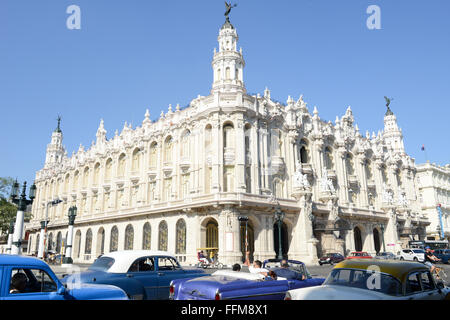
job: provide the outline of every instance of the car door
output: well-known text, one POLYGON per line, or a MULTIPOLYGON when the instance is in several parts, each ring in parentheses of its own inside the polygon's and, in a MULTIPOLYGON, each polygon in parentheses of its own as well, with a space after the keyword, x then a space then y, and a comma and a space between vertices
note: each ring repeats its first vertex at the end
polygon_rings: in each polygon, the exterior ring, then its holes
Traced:
POLYGON ((440 290, 437 288, 433 278, 430 272, 428 271, 423 271, 421 272, 420 273, 420 278, 422 290, 424 294, 423 300, 441 300, 442 296, 440 290))
POLYGON ((412 261, 413 259, 413 257, 412 250, 406 249, 407 250, 403 250, 404 255, 403 253, 403 255, 405 260, 412 261))
POLYGON ((157 298, 158 280, 156 269, 155 257, 151 256, 146 257, 142 257, 136 260, 131 266, 126 275, 128 278, 132 278, 141 284, 145 291, 145 298, 148 300, 153 300, 157 298))
POLYGON ((4 282, 8 287, 6 291, 5 300, 65 300, 64 296, 57 293, 58 289, 58 285, 61 285, 54 275, 39 267, 31 266, 33 267, 12 267, 4 269, 6 277, 4 282), (17 285, 15 280, 19 274, 26 280, 25 286, 20 290, 14 287, 17 285))
POLYGON ((182 278, 184 273, 182 269, 178 263, 177 260, 172 257, 164 256, 159 256, 155 259, 157 262, 157 272, 158 280, 157 299, 164 300, 169 299, 169 290, 171 281, 177 279, 182 278))

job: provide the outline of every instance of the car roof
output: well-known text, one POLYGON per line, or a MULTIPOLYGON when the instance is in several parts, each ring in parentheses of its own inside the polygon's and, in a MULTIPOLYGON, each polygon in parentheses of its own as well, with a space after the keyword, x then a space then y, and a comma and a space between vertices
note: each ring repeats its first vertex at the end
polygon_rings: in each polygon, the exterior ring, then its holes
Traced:
POLYGON ((400 280, 403 282, 409 273, 415 271, 427 271, 429 270, 424 264, 416 262, 405 261, 391 260, 382 260, 372 259, 368 260, 364 259, 353 259, 351 260, 345 260, 337 264, 334 269, 355 269, 366 270, 370 267, 375 266, 379 268, 381 273, 389 274, 400 280))
POLYGON ((108 253, 103 255, 102 257, 109 257, 115 259, 114 263, 108 271, 108 272, 113 273, 127 273, 132 263, 138 259, 142 257, 153 256, 162 256, 171 257, 176 259, 174 255, 170 253, 164 251, 142 250, 127 250, 123 251, 117 251, 108 253))
POLYGON ((0 265, 31 265, 43 267, 47 267, 48 265, 43 261, 39 259, 34 257, 17 255, 0 254, 0 265))

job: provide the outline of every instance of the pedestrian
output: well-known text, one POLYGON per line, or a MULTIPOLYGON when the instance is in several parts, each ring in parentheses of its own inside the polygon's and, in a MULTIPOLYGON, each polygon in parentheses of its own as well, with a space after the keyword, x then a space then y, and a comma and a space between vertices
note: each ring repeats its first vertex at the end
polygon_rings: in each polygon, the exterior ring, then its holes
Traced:
POLYGON ((236 271, 237 272, 241 271, 241 265, 237 263, 233 265, 232 270, 232 271, 236 271))

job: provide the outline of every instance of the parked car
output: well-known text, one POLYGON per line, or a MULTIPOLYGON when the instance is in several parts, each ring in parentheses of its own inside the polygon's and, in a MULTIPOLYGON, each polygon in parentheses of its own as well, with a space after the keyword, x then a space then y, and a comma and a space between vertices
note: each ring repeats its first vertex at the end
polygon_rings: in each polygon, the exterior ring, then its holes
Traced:
POLYGON ((202 269, 193 268, 193 269, 182 268, 175 257, 167 252, 159 251, 145 251, 129 250, 108 253, 101 256, 89 267, 87 271, 72 275, 62 280, 64 282, 72 281, 73 277, 78 277, 82 283, 94 283, 109 284, 117 286, 123 289, 131 300, 165 300, 169 299, 169 286, 171 281, 175 279, 199 277, 209 275, 202 269))
MULTIPOLYGON (((209 276, 192 279, 181 279, 172 281, 170 288, 171 295, 171 299, 176 300, 282 300, 287 290, 320 285, 326 279, 320 278, 312 278, 306 267, 302 262, 293 260, 288 260, 289 266, 289 270, 296 271, 296 279, 290 279, 279 277, 274 280, 261 274, 252 274, 247 272, 222 270, 216 272, 209 276), (305 279, 300 281, 301 275, 305 275, 305 279)), ((280 260, 275 259, 263 261, 263 268, 273 271, 276 273, 280 266, 280 260)))
POLYGON ((434 278, 427 267, 421 263, 400 261, 384 260, 364 260, 346 260, 336 265, 331 272, 325 281, 321 286, 291 290, 286 293, 285 300, 444 300, 450 300, 450 288, 446 287, 443 282, 436 282, 434 278))
POLYGON ((435 249, 433 253, 437 258, 441 259, 441 263, 449 264, 450 254, 450 249, 435 249))
POLYGON ((349 256, 346 257, 346 259, 372 259, 373 257, 366 252, 356 251, 355 252, 351 252, 349 256))
POLYGON ((425 251, 421 249, 404 249, 400 251, 399 255, 399 259, 402 260, 410 261, 423 262, 425 258, 425 251))
POLYGON ((65 286, 57 277, 48 265, 43 261, 38 258, 13 255, 0 255, 0 300, 128 300, 126 293, 120 288, 109 285, 83 285, 76 283, 65 286))
POLYGON ((392 260, 396 260, 397 258, 397 257, 394 253, 388 252, 380 252, 376 254, 375 259, 392 260))
POLYGON ((329 264, 334 265, 332 264, 338 263, 346 259, 345 258, 345 257, 339 253, 328 253, 320 258, 318 262, 320 264, 318 265, 329 264))

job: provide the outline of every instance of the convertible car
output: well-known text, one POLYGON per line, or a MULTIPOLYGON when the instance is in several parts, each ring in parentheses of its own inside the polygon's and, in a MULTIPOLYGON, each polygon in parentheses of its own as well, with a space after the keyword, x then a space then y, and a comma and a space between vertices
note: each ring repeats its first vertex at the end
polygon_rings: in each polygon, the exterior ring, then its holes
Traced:
POLYGON ((394 260, 362 260, 346 260, 336 265, 322 285, 316 287, 291 290, 286 293, 285 300, 444 300, 450 300, 450 289, 441 282, 436 282, 429 270, 425 265, 415 262, 409 262, 394 260))
MULTIPOLYGON (((170 298, 174 300, 282 300, 287 290, 321 285, 324 279, 320 278, 313 279, 303 263, 298 261, 289 260, 289 269, 291 274, 296 274, 295 278, 290 279, 279 277, 275 280, 260 274, 253 274, 245 272, 236 271, 220 270, 209 276, 193 279, 186 279, 172 280, 170 288, 170 298)), ((265 260, 262 267, 277 273, 280 268, 280 260, 265 260)))
POLYGON ((14 255, 0 255, 0 300, 128 300, 126 293, 120 288, 109 285, 82 285, 78 284, 65 286, 59 280, 47 264, 39 259, 31 257, 27 257, 14 255))
POLYGON ((172 280, 177 279, 201 277, 207 275, 203 269, 185 269, 180 266, 176 258, 172 255, 166 252, 158 251, 131 251, 133 250, 108 253, 100 257, 89 267, 87 271, 71 275, 62 279, 63 283, 75 281, 80 281, 81 283, 110 284, 122 288, 131 300, 165 300, 169 299, 169 285, 172 280))

